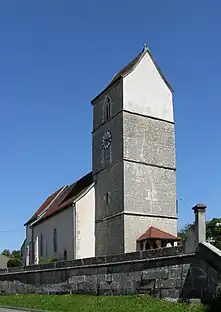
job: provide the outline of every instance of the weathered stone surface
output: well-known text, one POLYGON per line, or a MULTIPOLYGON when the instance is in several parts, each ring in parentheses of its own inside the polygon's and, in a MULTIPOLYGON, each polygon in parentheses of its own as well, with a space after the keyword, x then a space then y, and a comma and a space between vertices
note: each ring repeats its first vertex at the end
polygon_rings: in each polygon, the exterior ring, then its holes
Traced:
POLYGON ((156 288, 165 289, 172 289, 170 288, 175 289, 181 287, 182 287, 182 283, 179 277, 176 279, 177 278, 171 279, 166 279, 164 280, 158 279, 156 283, 156 288))
MULTIPOLYGON (((82 260, 79 267, 74 260, 72 267, 70 261, 67 266, 61 267, 61 263, 57 264, 53 264, 53 267, 43 266, 44 269, 39 270, 39 266, 33 267, 28 272, 26 268, 15 268, 10 271, 0 271, 0 295, 24 293, 63 294, 68 293, 88 293, 98 295, 125 295, 139 293, 143 293, 166 298, 204 298, 213 296, 221 280, 221 269, 217 270, 213 267, 211 257, 210 261, 205 260, 202 254, 177 254, 180 247, 172 249, 167 248, 163 251, 154 251, 146 252, 146 258, 142 258, 141 253, 135 253, 128 255, 119 255, 98 259, 97 265, 94 259, 82 260), (157 258, 150 258, 151 255, 158 256, 157 258), (172 254, 168 257, 164 255, 169 253, 172 254), (111 263, 111 260, 116 261, 111 263)), ((215 257, 216 265, 219 263, 215 257)))
POLYGON ((146 280, 159 279, 168 279, 169 277, 169 268, 167 267, 161 267, 163 268, 158 268, 150 270, 143 271, 142 274, 142 280, 146 280))
POLYGON ((161 297, 172 298, 179 298, 180 296, 180 290, 178 289, 162 289, 161 292, 161 297))
POLYGON ((197 298, 193 298, 189 299, 189 304, 192 305, 197 306, 195 305, 200 305, 201 303, 201 299, 197 298))
POLYGON ((29 271, 25 271, 24 268, 13 270, 15 272, 1 272, 0 277, 0 294, 21 293, 59 293, 80 292, 96 294, 130 294, 138 292, 142 290, 153 294, 156 288, 158 292, 163 288, 180 287, 177 283, 171 283, 176 280, 170 278, 170 271, 176 268, 177 276, 177 282, 179 279, 179 275, 182 270, 180 267, 187 265, 183 262, 188 261, 193 261, 194 257, 188 256, 176 253, 182 250, 178 248, 170 249, 166 248, 164 254, 163 250, 146 253, 146 257, 142 259, 141 253, 135 253, 127 255, 121 255, 104 258, 97 264, 93 264, 89 267, 89 263, 93 263, 93 258, 86 261, 81 261, 82 265, 70 267, 70 264, 61 268, 60 265, 53 264, 53 268, 48 269, 48 265, 45 270, 36 267, 29 271), (169 252, 175 256, 171 258, 164 257, 165 253, 168 254, 169 252), (159 256, 158 258, 151 258, 150 255, 159 256), (110 260, 115 260, 116 262, 111 263, 110 260), (178 264, 174 266, 173 262, 178 264), (185 261, 181 258, 187 259, 185 261), (162 258, 162 261, 158 260, 162 258))
POLYGON ((96 257, 84 259, 80 259, 68 261, 60 261, 52 263, 22 267, 11 268, 5 269, 0 269, 0 276, 11 273, 23 273, 38 272, 42 272, 42 270, 50 272, 57 269, 62 269, 66 268, 70 270, 74 269, 75 273, 77 269, 81 269, 86 270, 86 266, 92 267, 93 266, 100 270, 102 264, 113 264, 117 262, 135 261, 137 263, 139 259, 147 259, 147 261, 153 259, 156 263, 156 258, 161 258, 169 256, 183 255, 183 246, 178 246, 176 247, 171 247, 165 248, 155 249, 139 252, 126 253, 102 257, 96 257))

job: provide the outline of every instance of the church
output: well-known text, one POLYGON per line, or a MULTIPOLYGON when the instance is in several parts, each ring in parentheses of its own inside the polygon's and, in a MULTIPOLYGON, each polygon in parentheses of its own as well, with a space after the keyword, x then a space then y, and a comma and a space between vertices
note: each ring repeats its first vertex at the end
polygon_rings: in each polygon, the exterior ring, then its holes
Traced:
POLYGON ((105 89, 92 100, 93 112, 92 147, 92 171, 70 185, 65 185, 51 194, 34 214, 26 223, 26 237, 22 252, 23 261, 25 265, 38 264, 50 260, 68 260, 117 254, 176 245, 179 240, 177 236, 176 174, 175 129, 173 106, 173 90, 161 71, 148 48, 144 46, 143 50, 126 66, 114 76, 105 89))

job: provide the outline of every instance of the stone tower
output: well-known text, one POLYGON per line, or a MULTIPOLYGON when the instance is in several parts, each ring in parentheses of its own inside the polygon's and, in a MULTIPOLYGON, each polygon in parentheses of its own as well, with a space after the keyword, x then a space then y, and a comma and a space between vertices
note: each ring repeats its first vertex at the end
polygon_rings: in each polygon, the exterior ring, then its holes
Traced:
POLYGON ((172 89, 156 64, 149 50, 145 46, 141 53, 112 79, 108 86, 92 101, 93 109, 93 172, 95 184, 95 252, 96 256, 124 253, 136 251, 136 240, 152 225, 173 235, 177 235, 176 182, 175 139, 173 110, 172 89))

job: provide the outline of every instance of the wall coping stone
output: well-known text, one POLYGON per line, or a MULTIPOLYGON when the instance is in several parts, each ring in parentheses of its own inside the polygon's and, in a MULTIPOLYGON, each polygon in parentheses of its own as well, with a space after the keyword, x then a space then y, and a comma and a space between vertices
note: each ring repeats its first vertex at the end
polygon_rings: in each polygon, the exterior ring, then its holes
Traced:
POLYGON ((182 258, 192 257, 196 255, 196 253, 189 253, 187 254, 179 254, 171 256, 158 257, 154 258, 148 258, 132 260, 115 262, 106 263, 89 265, 79 266, 56 267, 47 269, 40 269, 32 271, 28 270, 18 271, 8 272, 10 271, 5 271, 4 273, 0 273, 0 276, 16 275, 34 273, 44 272, 57 271, 61 271, 73 269, 89 268, 104 267, 127 264, 133 264, 147 262, 151 262, 156 261, 173 259, 182 258))
POLYGON ((215 269, 217 272, 221 273, 220 260, 221 262, 221 251, 214 246, 209 243, 205 242, 199 244, 197 251, 199 253, 203 256, 203 259, 209 263, 211 267, 215 269))
POLYGON ((207 242, 203 242, 202 245, 203 245, 219 256, 221 257, 221 250, 217 248, 211 244, 207 242))
POLYGON ((135 261, 142 259, 146 260, 149 259, 161 258, 170 256, 174 256, 184 254, 184 247, 182 245, 174 247, 168 247, 149 250, 115 255, 109 256, 88 258, 66 261, 60 261, 52 263, 20 267, 0 269, 0 275, 3 275, 11 273, 19 273, 36 271, 61 269, 70 268, 88 267, 96 266, 104 264, 105 265, 128 261, 135 261))

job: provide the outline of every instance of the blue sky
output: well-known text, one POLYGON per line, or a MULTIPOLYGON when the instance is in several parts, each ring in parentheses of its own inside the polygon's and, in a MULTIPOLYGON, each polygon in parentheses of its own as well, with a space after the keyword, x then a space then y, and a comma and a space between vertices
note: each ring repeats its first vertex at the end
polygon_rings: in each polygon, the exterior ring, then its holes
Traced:
POLYGON ((221 169, 221 124, 220 120, 221 108, 221 0, 205 1, 141 0, 136 3, 132 0, 92 1, 53 0, 25 1, 7 0, 0 3, 0 119, 0 144, 1 148, 0 167, 0 201, 1 205, 0 232, 0 250, 7 248, 19 248, 24 238, 24 223, 40 205, 47 196, 63 184, 69 184, 91 169, 91 146, 92 112, 90 100, 98 94, 115 73, 140 52, 145 42, 148 46, 163 72, 175 90, 174 101, 176 124, 177 170, 177 197, 182 199, 179 205, 179 226, 193 220, 192 205, 201 202, 208 204, 207 218, 220 217, 221 169))

